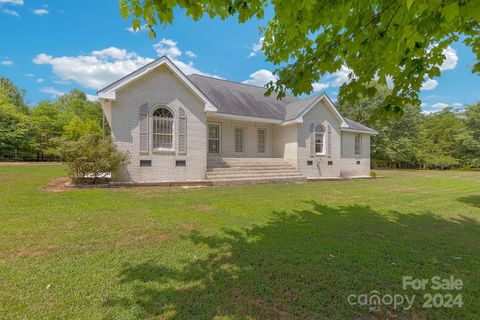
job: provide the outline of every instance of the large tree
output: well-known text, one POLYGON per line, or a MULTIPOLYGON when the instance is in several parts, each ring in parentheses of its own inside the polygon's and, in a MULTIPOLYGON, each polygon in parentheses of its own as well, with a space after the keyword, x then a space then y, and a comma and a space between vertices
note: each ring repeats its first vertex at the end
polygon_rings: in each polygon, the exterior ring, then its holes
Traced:
POLYGON ((297 95, 312 92, 312 83, 319 81, 321 75, 334 72, 342 67, 349 71, 350 82, 342 86, 340 94, 345 100, 356 101, 359 94, 373 97, 377 89, 370 84, 376 78, 382 85, 391 82, 393 89, 382 104, 386 110, 402 111, 401 106, 409 104, 420 104, 418 92, 426 79, 441 75, 440 66, 445 59, 444 50, 455 41, 462 40, 476 54, 476 62, 472 68, 473 73, 480 73, 480 2, 476 0, 349 0, 274 0, 270 1, 224 0, 120 0, 120 8, 123 18, 133 17, 132 24, 134 30, 140 30, 143 19, 149 29, 151 36, 155 36, 154 27, 158 25, 165 26, 172 23, 176 8, 181 8, 185 14, 197 20, 203 16, 226 18, 234 15, 241 23, 254 17, 263 18, 266 7, 270 4, 274 7, 274 15, 264 30, 263 50, 267 59, 279 67, 275 71, 280 80, 269 84, 269 93, 276 92, 281 97, 288 90, 297 95))

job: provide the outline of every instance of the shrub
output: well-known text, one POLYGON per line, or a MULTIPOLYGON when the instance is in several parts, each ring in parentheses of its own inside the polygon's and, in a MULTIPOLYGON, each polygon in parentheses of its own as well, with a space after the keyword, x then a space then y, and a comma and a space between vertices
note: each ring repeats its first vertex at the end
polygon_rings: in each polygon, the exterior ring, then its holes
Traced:
POLYGON ((58 149, 61 159, 68 167, 70 176, 74 183, 90 183, 94 184, 105 181, 105 174, 110 173, 114 175, 117 170, 128 162, 128 156, 118 150, 109 137, 102 138, 98 135, 92 134, 87 134, 76 140, 70 140, 63 138, 59 139, 58 144, 58 149))
POLYGON ((375 171, 371 170, 370 173, 370 177, 375 178, 377 177, 377 173, 375 171))

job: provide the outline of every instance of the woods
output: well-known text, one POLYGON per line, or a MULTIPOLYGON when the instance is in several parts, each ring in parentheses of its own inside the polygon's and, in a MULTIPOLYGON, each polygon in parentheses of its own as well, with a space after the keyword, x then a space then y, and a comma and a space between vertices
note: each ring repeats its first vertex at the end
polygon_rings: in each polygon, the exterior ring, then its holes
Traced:
MULTIPOLYGON (((480 103, 468 106, 463 110, 456 110, 451 107, 429 114, 424 114, 419 106, 406 105, 402 115, 387 111, 382 107, 385 97, 390 94, 390 88, 376 84, 377 93, 373 98, 361 97, 353 104, 340 100, 337 104, 339 111, 348 118, 369 125, 380 133, 372 138, 372 163, 374 167, 399 168, 443 169, 460 167, 465 168, 480 168, 480 103)), ((79 90, 75 89, 53 101, 42 101, 30 107, 24 101, 25 92, 16 87, 9 79, 0 78, 0 161, 32 161, 55 160, 60 157, 58 141, 77 141, 89 134, 98 136, 102 134, 102 111, 99 102, 88 101, 86 94, 79 90)))
POLYGON ((25 92, 20 89, 8 79, 0 77, 0 160, 14 161, 18 160, 31 161, 54 160, 59 158, 57 141, 62 137, 71 140, 76 140, 88 133, 102 135, 102 112, 100 104, 96 102, 88 101, 85 92, 75 89, 53 101, 42 101, 30 107, 25 101, 25 92))

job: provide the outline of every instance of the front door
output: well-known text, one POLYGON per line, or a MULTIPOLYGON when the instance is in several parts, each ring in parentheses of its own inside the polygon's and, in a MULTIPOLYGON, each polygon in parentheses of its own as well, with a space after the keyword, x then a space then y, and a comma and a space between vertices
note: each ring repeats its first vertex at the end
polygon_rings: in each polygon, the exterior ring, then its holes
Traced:
POLYGON ((216 123, 209 123, 208 126, 208 153, 214 155, 219 155, 221 152, 221 129, 220 124, 216 123))

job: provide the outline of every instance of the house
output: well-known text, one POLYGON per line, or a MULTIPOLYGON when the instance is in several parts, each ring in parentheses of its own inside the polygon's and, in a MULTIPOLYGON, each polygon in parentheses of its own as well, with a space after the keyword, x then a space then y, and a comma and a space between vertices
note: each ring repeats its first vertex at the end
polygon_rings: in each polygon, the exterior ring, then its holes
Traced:
POLYGON ((194 74, 187 76, 167 57, 162 57, 100 90, 98 96, 105 116, 111 128, 113 140, 119 149, 130 154, 130 162, 115 177, 122 182, 149 183, 166 182, 201 182, 209 180, 218 183, 281 181, 297 181, 309 178, 356 177, 369 175, 370 165, 370 139, 376 132, 368 127, 343 117, 326 94, 322 94, 303 99, 288 95, 280 101, 273 95, 265 97, 265 88, 194 74))

